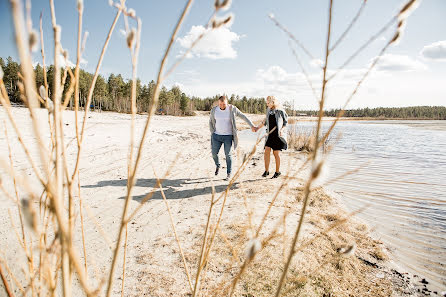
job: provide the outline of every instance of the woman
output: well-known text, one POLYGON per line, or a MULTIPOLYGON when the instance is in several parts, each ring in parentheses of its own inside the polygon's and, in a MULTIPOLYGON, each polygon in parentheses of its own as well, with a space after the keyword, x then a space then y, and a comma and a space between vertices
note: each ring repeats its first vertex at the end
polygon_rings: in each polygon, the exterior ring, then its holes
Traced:
POLYGON ((288 122, 288 117, 285 111, 281 109, 276 98, 273 96, 268 96, 266 100, 267 106, 266 117, 262 125, 266 125, 266 139, 264 155, 265 171, 261 177, 267 177, 269 174, 270 155, 272 149, 275 160, 276 165, 275 172, 272 178, 277 178, 281 175, 280 168, 280 160, 279 151, 287 149, 286 132, 285 128, 288 122))

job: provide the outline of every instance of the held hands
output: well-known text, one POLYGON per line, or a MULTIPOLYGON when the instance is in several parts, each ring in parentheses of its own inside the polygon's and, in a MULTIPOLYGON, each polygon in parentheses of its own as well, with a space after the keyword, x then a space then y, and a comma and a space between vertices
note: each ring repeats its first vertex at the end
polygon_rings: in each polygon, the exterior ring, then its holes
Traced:
MULTIPOLYGON (((261 130, 261 126, 253 126, 252 128, 251 126, 251 131, 253 132, 257 132, 260 128, 261 130)), ((279 131, 279 136, 282 137, 283 135, 283 129, 279 131)))
POLYGON ((252 128, 251 126, 251 130, 252 132, 256 132, 261 128, 257 126, 253 126, 252 128))

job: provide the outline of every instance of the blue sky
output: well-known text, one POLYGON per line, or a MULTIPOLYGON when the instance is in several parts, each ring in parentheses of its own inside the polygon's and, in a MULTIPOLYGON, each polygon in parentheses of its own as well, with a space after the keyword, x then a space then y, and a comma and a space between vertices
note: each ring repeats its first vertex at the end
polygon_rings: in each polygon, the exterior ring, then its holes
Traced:
MULTIPOLYGON (((308 49, 315 59, 310 59, 299 48, 297 51, 315 87, 320 87, 320 71, 317 61, 323 57, 327 24, 328 1, 292 0, 234 0, 229 10, 224 12, 220 16, 230 13, 235 15, 234 21, 231 25, 209 33, 191 54, 164 83, 169 87, 177 83, 188 95, 209 96, 221 93, 263 97, 274 95, 283 101, 290 100, 296 108, 316 108, 317 103, 290 49, 287 36, 267 17, 271 13, 297 37, 308 49)), ((446 0, 424 0, 409 18, 404 36, 399 44, 391 47, 349 106, 358 107, 430 105, 446 105, 446 0)), ((186 2, 182 0, 150 1, 127 0, 127 7, 135 9, 136 13, 142 20, 142 43, 139 60, 138 75, 145 84, 156 77, 161 58, 175 24, 186 2)), ((401 0, 374 0, 368 2, 360 19, 344 42, 330 55, 329 70, 334 71, 361 45, 396 13, 402 4, 401 0)), ((101 49, 116 11, 104 0, 85 0, 83 29, 89 32, 82 67, 90 72, 94 72, 101 49)), ((328 92, 327 107, 340 107, 364 71, 393 33, 394 26, 389 31, 377 40, 351 63, 345 72, 332 82, 328 92)), ((180 31, 168 61, 170 66, 202 30, 213 12, 213 0, 196 0, 180 31)), ((124 22, 121 17, 113 35, 100 72, 106 77, 111 73, 121 73, 126 78, 130 78, 131 68, 130 55, 125 43, 124 22)), ((62 45, 70 54, 70 60, 75 61, 77 30, 76 0, 55 1, 57 22, 62 28, 62 45)), ((5 37, 0 48, 0 56, 18 58, 15 47, 9 1, 0 0, 0 26, 5 37)), ((32 19, 34 28, 38 30, 40 13, 43 9, 43 28, 47 60, 53 60, 52 34, 49 1, 32 1, 32 19)), ((334 1, 333 20, 333 40, 337 39, 361 5, 359 0, 334 1)), ((32 54, 34 62, 41 62, 40 50, 32 54)))

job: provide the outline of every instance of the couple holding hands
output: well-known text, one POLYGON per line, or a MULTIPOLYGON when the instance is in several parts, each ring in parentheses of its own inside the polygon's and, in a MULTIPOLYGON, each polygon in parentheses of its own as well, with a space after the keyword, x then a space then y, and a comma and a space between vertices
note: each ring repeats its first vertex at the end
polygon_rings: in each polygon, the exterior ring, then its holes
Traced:
POLYGON ((265 125, 266 127, 266 138, 264 154, 265 170, 261 177, 267 177, 269 174, 269 168, 271 149, 275 158, 276 168, 275 172, 272 178, 276 178, 280 176, 280 160, 279 151, 287 149, 286 133, 285 128, 288 122, 286 112, 280 108, 276 99, 274 96, 268 96, 266 100, 267 105, 267 109, 265 118, 261 125, 255 126, 236 106, 228 104, 227 96, 221 96, 218 101, 218 105, 211 109, 209 124, 210 125, 212 154, 216 167, 215 175, 218 175, 220 167, 218 156, 221 146, 224 145, 224 150, 226 158, 227 170, 227 176, 224 180, 229 180, 231 176, 232 164, 232 145, 234 142, 234 150, 238 144, 237 130, 235 117, 239 117, 245 121, 250 126, 252 131, 256 132, 265 125))

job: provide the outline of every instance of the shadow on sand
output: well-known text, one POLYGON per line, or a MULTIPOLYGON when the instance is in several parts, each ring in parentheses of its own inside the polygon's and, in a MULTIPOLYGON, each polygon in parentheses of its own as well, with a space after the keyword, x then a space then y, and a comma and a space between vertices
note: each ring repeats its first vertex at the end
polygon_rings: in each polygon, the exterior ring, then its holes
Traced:
MULTIPOLYGON (((190 198, 199 195, 212 194, 212 189, 211 182, 207 177, 202 179, 165 179, 162 183, 163 189, 167 199, 181 199, 190 198), (201 187, 200 184, 209 184, 201 187)), ((151 189, 146 193, 141 195, 133 196, 133 200, 140 202, 153 188, 157 188, 157 180, 153 178, 154 179, 138 179, 134 186, 139 187, 146 187, 151 189)), ((121 187, 126 187, 127 183, 127 179, 120 179, 118 180, 99 181, 96 185, 86 185, 82 188, 97 188, 110 186, 121 187)), ((220 193, 226 190, 227 185, 226 183, 221 185, 214 185, 215 192, 220 193)), ((158 188, 151 199, 163 199, 158 188)), ((231 187, 231 189, 238 188, 240 182, 236 182, 231 187)), ((257 180, 248 180, 242 182, 253 182, 257 180)), ((219 182, 222 180, 220 179, 213 181, 219 182)), ((127 197, 121 197, 118 199, 124 199, 127 197)))

